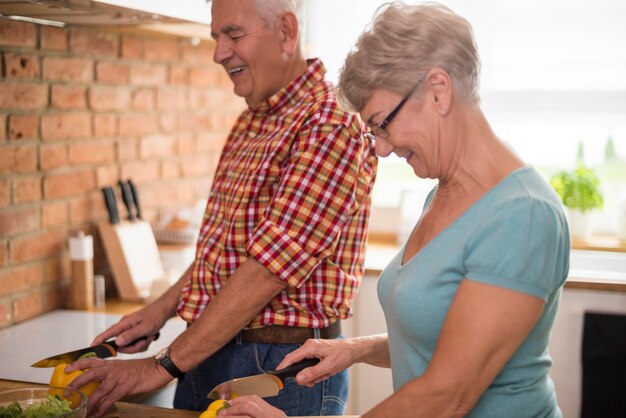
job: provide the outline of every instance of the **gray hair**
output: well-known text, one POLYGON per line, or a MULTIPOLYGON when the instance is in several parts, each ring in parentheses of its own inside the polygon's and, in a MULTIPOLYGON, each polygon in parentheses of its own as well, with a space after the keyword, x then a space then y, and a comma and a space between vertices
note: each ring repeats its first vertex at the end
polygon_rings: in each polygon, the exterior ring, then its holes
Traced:
MULTIPOLYGON (((294 13, 298 21, 299 27, 304 27, 304 9, 302 0, 255 0, 254 2, 259 16, 270 26, 273 26, 279 16, 283 13, 288 11, 294 13)), ((304 33, 301 28, 299 30, 300 34, 304 33)))
POLYGON ((405 95, 435 67, 441 67, 450 74, 454 90, 467 100, 479 102, 478 90, 480 62, 471 26, 465 19, 457 15, 445 6, 434 3, 409 6, 400 2, 392 2, 379 7, 372 23, 358 39, 354 49, 348 54, 341 71, 338 85, 340 100, 352 110, 361 111, 366 104, 374 90, 382 88, 405 95))

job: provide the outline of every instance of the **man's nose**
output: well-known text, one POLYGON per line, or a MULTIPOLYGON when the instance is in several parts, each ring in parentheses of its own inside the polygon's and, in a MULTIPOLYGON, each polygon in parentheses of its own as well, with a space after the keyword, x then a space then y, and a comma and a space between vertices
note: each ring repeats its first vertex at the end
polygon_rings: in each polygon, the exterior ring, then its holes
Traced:
POLYGON ((227 40, 219 39, 216 42, 215 50, 213 55, 213 59, 215 63, 219 64, 223 64, 226 60, 232 56, 232 48, 230 44, 227 40))
POLYGON ((381 157, 385 157, 389 155, 393 150, 393 147, 389 142, 382 138, 377 137, 375 142, 375 146, 376 154, 381 157))

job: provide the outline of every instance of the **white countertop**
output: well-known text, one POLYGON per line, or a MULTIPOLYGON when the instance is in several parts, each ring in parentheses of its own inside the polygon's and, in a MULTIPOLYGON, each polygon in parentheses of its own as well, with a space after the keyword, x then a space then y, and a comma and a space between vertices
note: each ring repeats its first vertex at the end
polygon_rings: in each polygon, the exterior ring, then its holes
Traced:
MULTIPOLYGON (((89 346, 92 340, 100 333, 120 319, 121 315, 72 310, 55 310, 19 324, 0 330, 0 379, 47 384, 53 371, 49 368, 31 368, 30 364, 49 356, 89 346)), ((185 328, 185 322, 179 319, 170 319, 160 332, 160 338, 151 344, 150 348, 145 352, 131 355, 120 353, 116 358, 142 358, 153 356, 157 351, 171 343, 185 328)))

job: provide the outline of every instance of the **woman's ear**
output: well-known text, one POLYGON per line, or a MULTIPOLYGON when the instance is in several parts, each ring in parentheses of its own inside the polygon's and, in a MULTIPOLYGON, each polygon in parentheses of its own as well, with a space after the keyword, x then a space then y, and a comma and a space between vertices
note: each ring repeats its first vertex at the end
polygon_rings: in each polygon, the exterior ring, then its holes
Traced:
POLYGON ((432 103, 435 107, 439 115, 444 116, 450 111, 453 95, 452 85, 450 76, 446 71, 437 67, 430 70, 426 77, 426 81, 429 97, 432 103))
POLYGON ((285 12, 279 16, 276 22, 277 29, 281 37, 284 52, 289 53, 294 53, 298 47, 299 33, 299 23, 297 17, 291 12, 285 12))

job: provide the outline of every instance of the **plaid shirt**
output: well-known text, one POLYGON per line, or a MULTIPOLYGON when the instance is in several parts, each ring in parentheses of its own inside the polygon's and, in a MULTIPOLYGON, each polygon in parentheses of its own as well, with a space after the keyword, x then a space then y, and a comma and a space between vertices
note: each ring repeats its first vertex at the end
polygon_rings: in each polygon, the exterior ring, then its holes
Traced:
POLYGON ((350 305, 362 276, 372 190, 377 162, 373 143, 365 140, 359 118, 342 110, 338 106, 333 86, 324 80, 325 69, 320 59, 310 60, 306 72, 255 109, 248 109, 241 114, 228 137, 218 165, 200 232, 191 280, 184 287, 177 313, 188 322, 194 321, 237 268, 249 257, 253 257, 287 284, 287 288, 273 299, 247 327, 252 328, 275 324, 316 328, 322 328, 351 315, 350 305))

